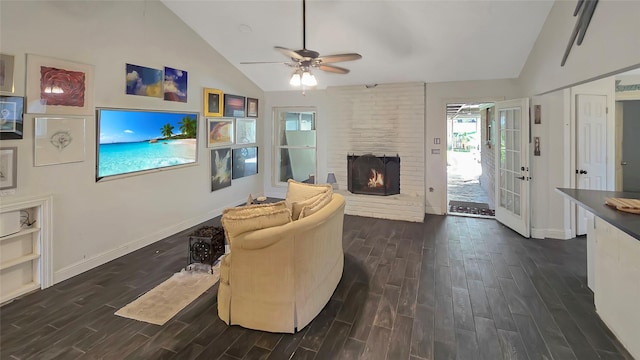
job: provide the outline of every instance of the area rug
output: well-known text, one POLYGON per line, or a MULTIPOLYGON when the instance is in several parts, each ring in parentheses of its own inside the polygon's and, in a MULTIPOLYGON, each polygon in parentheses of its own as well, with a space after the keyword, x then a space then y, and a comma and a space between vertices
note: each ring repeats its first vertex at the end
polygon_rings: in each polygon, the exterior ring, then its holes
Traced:
POLYGON ((202 294, 218 282, 220 273, 219 266, 219 262, 212 270, 207 266, 205 271, 198 267, 195 267, 190 270, 184 270, 175 274, 170 278, 116 312, 115 315, 136 320, 158 325, 163 325, 180 311, 196 299, 202 294))
POLYGON ((460 213, 477 215, 488 216, 495 216, 495 210, 490 208, 488 204, 484 203, 467 202, 450 200, 449 203, 449 212, 454 213, 460 213))

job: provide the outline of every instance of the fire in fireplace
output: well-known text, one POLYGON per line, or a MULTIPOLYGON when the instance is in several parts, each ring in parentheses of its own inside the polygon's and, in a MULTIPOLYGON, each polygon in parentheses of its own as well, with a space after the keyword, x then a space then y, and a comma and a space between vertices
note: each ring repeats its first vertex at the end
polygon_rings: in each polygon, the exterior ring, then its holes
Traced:
POLYGON ((377 157, 371 154, 359 155, 348 155, 348 190, 355 194, 384 195, 382 196, 400 194, 400 159, 398 155, 394 157, 389 157, 385 156, 377 157))

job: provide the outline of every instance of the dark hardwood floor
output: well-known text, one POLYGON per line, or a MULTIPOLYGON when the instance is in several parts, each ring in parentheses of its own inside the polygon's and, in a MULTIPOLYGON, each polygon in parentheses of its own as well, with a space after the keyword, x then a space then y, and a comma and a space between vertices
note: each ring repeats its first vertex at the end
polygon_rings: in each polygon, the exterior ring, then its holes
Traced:
MULTIPOLYGON (((586 244, 583 238, 566 241, 525 239, 493 220, 460 217, 426 216, 424 224, 346 216, 344 228, 345 270, 341 281, 331 300, 314 321, 296 334, 274 334, 227 326, 217 317, 216 297, 217 284, 163 326, 152 325, 112 315, 115 311, 165 280, 186 265, 187 236, 194 228, 175 235, 49 288, 26 296, 0 308, 0 358, 5 359, 398 359, 632 359, 595 313, 592 292, 586 288, 586 244)), ((218 225, 220 219, 213 219, 205 225, 218 225)))

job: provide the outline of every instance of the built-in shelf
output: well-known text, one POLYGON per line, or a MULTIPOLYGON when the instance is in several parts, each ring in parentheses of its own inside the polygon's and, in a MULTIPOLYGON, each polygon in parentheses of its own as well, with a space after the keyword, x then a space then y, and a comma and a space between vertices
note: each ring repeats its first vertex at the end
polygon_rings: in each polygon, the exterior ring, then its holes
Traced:
POLYGON ((33 253, 17 258, 11 260, 0 264, 0 271, 3 270, 34 260, 39 258, 41 254, 33 253))
POLYGON ((0 238, 0 251, 3 255, 0 259, 0 303, 6 303, 18 297, 39 289, 45 288, 53 284, 53 277, 51 255, 51 211, 52 196, 27 199, 11 199, 0 204, 0 217, 5 215, 8 222, 14 221, 16 211, 22 216, 26 216, 37 223, 29 227, 23 227, 20 231, 0 238))
POLYGON ((38 227, 29 227, 31 228, 26 228, 19 231, 19 232, 2 237, 0 237, 0 242, 4 241, 21 236, 37 232, 41 229, 38 227))

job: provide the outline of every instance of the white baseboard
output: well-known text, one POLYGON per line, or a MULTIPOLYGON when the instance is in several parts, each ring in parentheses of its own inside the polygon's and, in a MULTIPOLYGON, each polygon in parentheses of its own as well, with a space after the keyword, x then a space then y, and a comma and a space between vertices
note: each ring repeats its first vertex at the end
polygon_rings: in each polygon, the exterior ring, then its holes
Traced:
POLYGON ((564 240, 571 239, 571 233, 570 229, 549 229, 531 228, 531 238, 542 239, 547 238, 564 240))
POLYGON ((247 200, 241 199, 231 204, 217 208, 196 217, 191 218, 179 223, 165 228, 153 233, 101 253, 91 257, 72 264, 54 272, 53 285, 58 283, 87 271, 139 249, 204 222, 222 214, 223 209, 235 206, 247 200))

